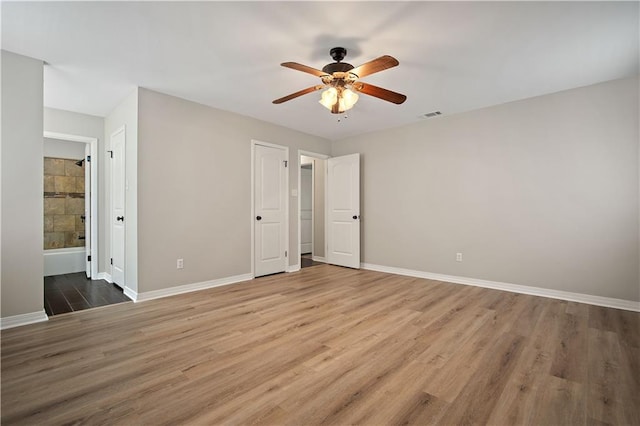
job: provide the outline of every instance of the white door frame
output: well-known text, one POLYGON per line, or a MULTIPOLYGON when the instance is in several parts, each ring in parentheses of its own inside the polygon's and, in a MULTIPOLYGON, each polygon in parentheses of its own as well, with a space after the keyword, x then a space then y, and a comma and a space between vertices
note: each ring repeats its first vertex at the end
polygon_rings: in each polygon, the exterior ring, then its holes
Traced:
POLYGON ((43 137, 53 139, 84 143, 90 145, 91 165, 90 169, 91 179, 91 198, 90 202, 91 206, 91 233, 90 237, 91 255, 91 269, 90 273, 91 279, 97 279, 98 273, 98 261, 99 257, 98 250, 98 223, 99 219, 98 214, 98 138, 53 132, 43 131, 43 137))
MULTIPOLYGON (((300 170, 301 162, 301 156, 305 156, 325 160, 329 159, 330 155, 321 154, 303 150, 298 150, 298 174, 297 172, 298 179, 297 186, 298 190, 297 217, 300 218, 301 212, 300 187, 301 189, 301 174, 300 170)), ((324 179, 325 192, 324 196, 325 200, 324 204, 325 216, 324 236, 325 246, 325 258, 326 260, 327 240, 327 228, 326 224, 327 216, 327 177, 326 160, 325 163, 325 169, 323 173, 324 179)), ((301 224, 300 219, 298 219, 297 242, 298 250, 300 250, 301 240, 301 224)), ((315 216, 312 212, 312 227, 315 227, 315 216)), ((313 181, 315 186, 315 164, 312 182, 313 181)), ((314 209, 314 202, 312 198, 312 209, 314 209)), ((312 230, 312 236, 315 232, 315 229, 312 230)), ((300 258, 301 253, 298 253, 300 258)), ((312 254, 313 252, 313 245, 312 247, 312 254)))
MULTIPOLYGON (((255 279, 255 147, 258 145, 284 150, 288 163, 290 163, 289 156, 289 147, 253 139, 251 141, 251 213, 250 217, 251 241, 251 276, 255 279)), ((285 251, 287 252, 285 270, 287 272, 291 272, 290 262, 289 231, 290 222, 289 213, 289 171, 292 166, 291 164, 287 164, 288 171, 285 174, 285 185, 286 189, 285 198, 285 251)))

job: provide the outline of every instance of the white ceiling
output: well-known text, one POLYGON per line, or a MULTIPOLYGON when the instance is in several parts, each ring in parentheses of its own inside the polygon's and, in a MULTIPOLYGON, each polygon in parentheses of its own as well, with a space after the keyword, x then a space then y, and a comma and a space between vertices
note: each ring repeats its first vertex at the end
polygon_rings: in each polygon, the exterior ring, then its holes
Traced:
POLYGON ((639 68, 639 2, 206 2, 42 2, 2 2, 2 49, 45 60, 45 106, 103 116, 107 115, 136 85, 334 140, 361 133, 417 122, 424 113, 439 110, 445 115, 638 74, 639 68), (319 93, 309 94, 281 105, 272 105, 272 100, 318 83, 317 77, 278 66, 283 61, 293 61, 320 68, 331 61, 327 51, 336 45, 348 48, 346 61, 356 66, 387 53, 397 58, 401 65, 362 80, 408 95, 408 101, 398 106, 365 95, 341 122, 318 103, 319 93))

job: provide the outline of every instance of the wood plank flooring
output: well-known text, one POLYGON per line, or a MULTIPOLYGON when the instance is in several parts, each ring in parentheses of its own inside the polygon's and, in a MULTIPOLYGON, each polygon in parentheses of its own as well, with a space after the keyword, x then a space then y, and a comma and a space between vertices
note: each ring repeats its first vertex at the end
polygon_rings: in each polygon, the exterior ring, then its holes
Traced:
POLYGON ((267 424, 276 425, 351 424, 374 425, 426 424, 640 425, 640 314, 563 301, 374 272, 320 265, 297 272, 136 304, 121 304, 52 317, 48 322, 1 331, 1 424, 22 424, 267 424))

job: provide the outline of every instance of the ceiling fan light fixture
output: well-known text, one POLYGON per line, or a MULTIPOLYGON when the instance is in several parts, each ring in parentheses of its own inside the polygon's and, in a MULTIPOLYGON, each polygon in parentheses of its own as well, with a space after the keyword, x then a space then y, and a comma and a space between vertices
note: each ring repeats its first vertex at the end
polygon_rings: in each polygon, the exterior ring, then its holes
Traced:
POLYGON ((321 104, 328 109, 331 110, 333 106, 336 102, 338 97, 337 89, 334 87, 330 87, 330 88, 326 90, 322 93, 321 98, 319 102, 321 104))
POLYGON ((334 87, 330 87, 322 93, 319 103, 329 110, 333 112, 333 108, 337 101, 338 104, 338 112, 341 113, 351 109, 356 103, 359 97, 356 93, 349 89, 343 89, 339 90, 334 87))
POLYGON ((342 95, 341 97, 344 103, 345 111, 351 109, 357 102, 359 98, 358 94, 349 89, 345 89, 342 91, 342 95))

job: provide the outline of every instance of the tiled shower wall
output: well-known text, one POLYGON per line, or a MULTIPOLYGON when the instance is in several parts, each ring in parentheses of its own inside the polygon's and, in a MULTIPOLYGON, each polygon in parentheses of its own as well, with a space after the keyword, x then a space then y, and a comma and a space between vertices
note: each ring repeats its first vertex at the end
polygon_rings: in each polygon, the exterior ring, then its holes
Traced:
POLYGON ((44 157, 44 249, 51 249, 73 247, 80 247, 85 245, 84 234, 85 185, 85 162, 80 166, 75 164, 77 160, 44 157))

